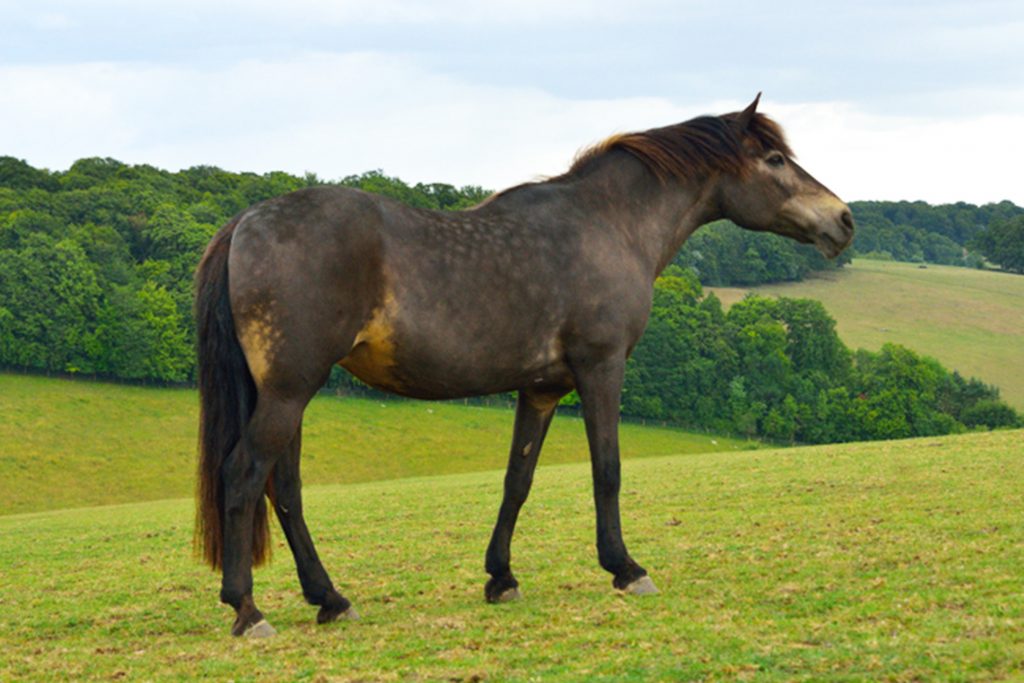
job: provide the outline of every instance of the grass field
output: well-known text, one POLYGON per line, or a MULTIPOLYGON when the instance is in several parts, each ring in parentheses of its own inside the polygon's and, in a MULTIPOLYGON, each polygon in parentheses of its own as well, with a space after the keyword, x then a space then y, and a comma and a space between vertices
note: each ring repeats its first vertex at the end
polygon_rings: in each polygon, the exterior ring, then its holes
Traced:
MULTIPOLYGON (((194 391, 132 387, 92 382, 0 374, 0 514, 191 496, 194 486, 197 413, 197 397, 194 391)), ((423 475, 487 470, 504 467, 513 424, 513 410, 398 400, 387 402, 325 396, 314 399, 307 412, 303 434, 303 480, 315 484, 350 483, 423 475)), ((623 457, 755 448, 757 443, 684 432, 680 430, 622 425, 623 457)), ((561 415, 554 421, 540 461, 548 464, 583 461, 588 457, 582 419, 561 415)))
POLYGON ((735 288, 711 288, 727 306, 751 291, 764 295, 813 298, 821 301, 836 320, 840 336, 850 348, 879 349, 885 342, 894 342, 938 359, 949 368, 999 386, 1004 399, 1019 410, 1024 410, 1024 306, 1024 277, 1003 273, 933 265, 922 268, 913 264, 856 259, 849 267, 801 282, 758 287, 751 290, 735 288))
POLYGON ((662 591, 657 597, 625 598, 614 593, 594 557, 589 469, 584 465, 541 466, 512 550, 525 599, 497 607, 482 602, 482 556, 500 496, 501 473, 487 472, 308 489, 308 515, 324 561, 363 619, 316 628, 314 609, 302 604, 290 557, 276 534, 276 562, 256 574, 258 601, 280 633, 268 641, 248 642, 227 637, 231 611, 217 603, 217 578, 190 559, 192 502, 181 500, 0 517, 0 680, 182 680, 203 677, 221 680, 674 681, 941 681, 1020 680, 1024 675, 1024 488, 1024 431, 1013 431, 894 442, 633 459, 624 463, 623 522, 632 553, 649 569, 662 591))

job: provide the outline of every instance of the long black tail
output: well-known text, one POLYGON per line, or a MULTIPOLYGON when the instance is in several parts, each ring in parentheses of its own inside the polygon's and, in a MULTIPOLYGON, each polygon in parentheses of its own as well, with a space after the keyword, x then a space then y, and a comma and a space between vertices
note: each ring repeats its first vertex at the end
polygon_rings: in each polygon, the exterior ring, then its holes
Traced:
MULTIPOLYGON (((228 257, 232 236, 238 221, 237 216, 215 235, 197 268, 195 280, 195 315, 197 328, 198 379, 200 407, 197 507, 195 534, 195 551, 214 569, 222 568, 223 552, 224 490, 222 471, 224 461, 241 438, 242 432, 252 415, 256 401, 256 388, 235 331, 228 290, 228 257)), ((253 528, 253 563, 258 566, 268 557, 270 548, 266 502, 261 495, 253 528)))

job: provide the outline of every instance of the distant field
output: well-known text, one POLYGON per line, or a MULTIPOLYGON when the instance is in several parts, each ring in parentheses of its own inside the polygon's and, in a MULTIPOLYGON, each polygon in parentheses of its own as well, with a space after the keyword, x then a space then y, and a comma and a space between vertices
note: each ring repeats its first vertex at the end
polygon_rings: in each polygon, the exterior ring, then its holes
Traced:
MULTIPOLYGON (((0 374, 0 514, 191 496, 194 484, 197 413, 197 394, 190 390, 144 388, 92 382, 0 374)), ((302 479, 311 484, 350 483, 423 475, 488 470, 505 466, 514 413, 508 409, 394 400, 387 402, 347 398, 317 397, 308 409, 303 435, 302 479)), ((621 426, 624 458, 754 448, 757 443, 626 423, 621 426)), ((555 419, 541 457, 541 465, 585 461, 588 458, 582 419, 563 415, 555 419)))
MULTIPOLYGON (((541 468, 512 549, 525 599, 498 607, 482 602, 482 556, 501 495, 499 471, 309 489, 307 512, 324 562, 363 619, 317 628, 314 609, 303 604, 280 533, 275 536, 276 561, 256 574, 256 598, 280 634, 261 643, 233 640, 226 634, 232 614, 217 602, 218 579, 190 559, 192 502, 185 500, 0 517, 0 680, 519 681, 1009 681, 1024 676, 1024 488, 1024 430, 866 444, 636 459, 624 463, 623 516, 627 542, 662 590, 660 595, 628 599, 615 594, 595 561, 589 467, 579 464, 541 468)), ((154 415, 144 392, 134 395, 137 419, 154 415)))
POLYGON ((838 332, 848 347, 877 350, 886 342, 898 343, 935 358, 966 376, 975 376, 1000 388, 1002 397, 1019 410, 1024 408, 1024 276, 954 267, 929 265, 925 269, 913 264, 856 259, 851 266, 803 282, 764 286, 751 289, 729 288, 709 288, 727 305, 739 300, 749 291, 762 295, 812 298, 820 300, 837 321, 838 332))

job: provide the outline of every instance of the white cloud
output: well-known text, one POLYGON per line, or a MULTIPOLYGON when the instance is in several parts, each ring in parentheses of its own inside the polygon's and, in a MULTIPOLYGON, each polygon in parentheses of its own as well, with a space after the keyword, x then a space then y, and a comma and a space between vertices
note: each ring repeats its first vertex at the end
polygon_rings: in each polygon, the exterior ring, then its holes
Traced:
MULTIPOLYGON (((479 85, 425 70, 408 57, 362 53, 341 55, 307 54, 284 60, 251 60, 217 68, 99 63, 58 66, 0 66, 0 126, 8 143, 0 153, 26 158, 33 165, 61 169, 83 156, 106 156, 173 169, 208 163, 234 170, 312 172, 329 179, 377 168, 410 181, 438 181, 498 188, 564 170, 578 149, 614 132, 668 124, 703 113, 718 113, 746 106, 741 101, 686 104, 664 98, 570 99, 532 88, 479 85)), ((964 116, 944 121, 880 116, 843 103, 781 103, 768 96, 762 108, 784 124, 805 167, 846 199, 925 199, 932 202, 1013 200, 1024 205, 1024 191, 1014 166, 1024 154, 1020 137, 1005 133, 1024 127, 1024 115, 1011 114, 964 116)))
POLYGON ((127 161, 177 168, 200 164, 215 164, 239 170, 313 171, 326 178, 378 168, 411 180, 442 180, 498 186, 564 170, 578 147, 601 138, 613 128, 654 125, 681 117, 679 109, 664 99, 571 101, 529 88, 506 88, 472 85, 422 70, 406 59, 372 54, 314 55, 281 62, 249 61, 211 71, 182 67, 106 64, 0 68, 0 77, 7 86, 0 94, 0 126, 11 133, 5 153, 24 157, 34 164, 62 169, 81 156, 110 156, 127 161))
POLYGON ((1013 133, 1024 126, 1024 114, 977 114, 945 119, 883 116, 869 114, 847 103, 825 103, 810 105, 782 105, 776 108, 778 118, 786 123, 792 143, 802 162, 821 180, 846 199, 923 200, 935 203, 962 201, 982 203, 1008 199, 1024 205, 1024 184, 1019 169, 1019 160, 1024 154, 1024 138, 1013 133))

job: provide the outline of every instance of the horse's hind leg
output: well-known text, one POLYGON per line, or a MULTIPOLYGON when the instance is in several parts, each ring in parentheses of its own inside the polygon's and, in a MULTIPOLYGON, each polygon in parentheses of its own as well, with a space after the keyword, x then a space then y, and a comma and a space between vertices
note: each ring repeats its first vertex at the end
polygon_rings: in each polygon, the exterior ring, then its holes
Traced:
POLYGON ((485 586, 485 596, 488 602, 502 602, 519 598, 518 583, 510 570, 510 543, 519 512, 528 495, 541 448, 560 396, 556 395, 530 395, 520 391, 517 403, 514 432, 504 486, 504 495, 499 514, 486 555, 486 571, 492 576, 485 586))
POLYGON ((358 618, 350 602, 336 591, 318 556, 304 519, 301 492, 300 464, 301 426, 287 453, 277 462, 273 474, 273 485, 275 510, 295 560, 298 576, 306 599, 309 603, 320 607, 317 619, 318 623, 325 623, 342 618, 358 618))
POLYGON ((224 517, 223 573, 221 600, 236 609, 236 619, 232 629, 232 635, 271 635, 275 632, 264 620, 253 599, 254 525, 266 523, 256 518, 265 511, 262 500, 275 465, 296 439, 306 401, 284 401, 261 392, 254 412, 239 442, 224 463, 223 478, 225 512, 224 517))

